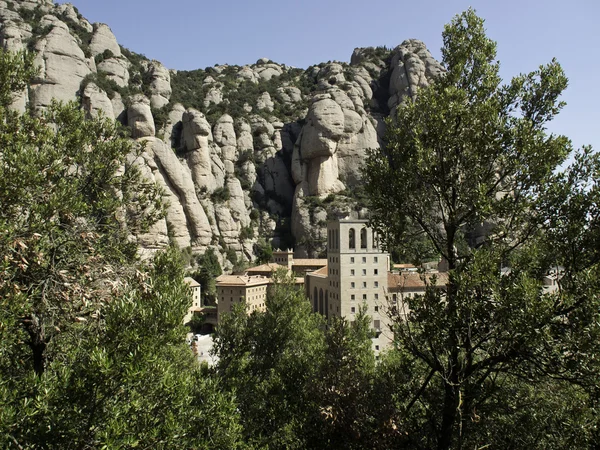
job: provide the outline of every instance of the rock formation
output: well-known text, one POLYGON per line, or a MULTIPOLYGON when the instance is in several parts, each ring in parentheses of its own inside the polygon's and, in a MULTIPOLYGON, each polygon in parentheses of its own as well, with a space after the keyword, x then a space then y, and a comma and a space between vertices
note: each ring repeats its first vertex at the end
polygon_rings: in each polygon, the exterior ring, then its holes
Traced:
POLYGON ((368 150, 379 148, 384 130, 384 118, 443 72, 422 42, 409 39, 391 51, 385 48, 357 48, 351 56, 350 64, 339 62, 320 63, 305 70, 282 65, 265 58, 244 66, 220 65, 196 71, 175 71, 121 47, 107 24, 91 24, 70 4, 54 5, 50 0, 0 1, 0 45, 7 50, 34 49, 40 72, 31 85, 15 99, 14 107, 22 111, 28 103, 36 109, 46 108, 54 97, 61 101, 77 100, 91 118, 101 113, 122 122, 131 132, 131 137, 143 150, 140 156, 131 156, 129 163, 137 165, 145 177, 162 187, 167 205, 167 217, 137 239, 146 254, 166 245, 169 240, 198 254, 215 247, 225 265, 254 259, 254 247, 259 236, 279 247, 296 246, 298 255, 319 256, 324 250, 326 220, 353 211, 362 216, 368 214, 360 200, 362 163, 368 150))

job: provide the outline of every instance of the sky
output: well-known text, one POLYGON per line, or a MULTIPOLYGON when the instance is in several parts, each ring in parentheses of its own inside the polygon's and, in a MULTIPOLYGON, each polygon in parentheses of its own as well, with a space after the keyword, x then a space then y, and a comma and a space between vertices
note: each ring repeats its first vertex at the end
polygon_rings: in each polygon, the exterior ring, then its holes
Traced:
POLYGON ((439 60, 443 27, 457 14, 472 6, 484 20, 488 37, 496 41, 502 76, 505 81, 518 74, 532 71, 556 57, 569 79, 569 86, 561 99, 568 104, 549 126, 549 132, 569 136, 576 148, 586 144, 600 150, 600 0, 361 0, 209 0, 70 0, 90 22, 103 22, 110 26, 120 44, 131 50, 161 62, 170 69, 189 70, 227 63, 241 65, 253 63, 264 56, 279 63, 302 68, 331 60, 349 62, 354 47, 381 46, 394 47, 411 38, 421 39, 439 60))

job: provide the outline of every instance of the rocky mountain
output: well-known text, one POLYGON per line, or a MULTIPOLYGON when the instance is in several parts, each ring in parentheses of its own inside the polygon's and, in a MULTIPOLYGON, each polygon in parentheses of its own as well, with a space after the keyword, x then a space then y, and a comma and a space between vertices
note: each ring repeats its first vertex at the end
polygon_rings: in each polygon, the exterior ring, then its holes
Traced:
POLYGON ((145 175, 163 187, 168 204, 167 217, 145 235, 137 237, 142 248, 150 252, 172 241, 198 254, 213 246, 226 266, 253 259, 259 238, 277 247, 295 246, 298 256, 316 256, 324 251, 326 219, 330 216, 345 215, 352 211, 363 217, 367 213, 361 191, 361 165, 367 150, 380 148, 386 119, 399 105, 443 70, 421 41, 407 40, 395 48, 356 48, 349 62, 324 62, 303 70, 276 63, 265 58, 247 66, 219 65, 193 71, 168 70, 162 64, 121 47, 107 24, 91 24, 71 4, 54 5, 51 0, 0 0, 0 45, 11 51, 26 49, 35 52, 40 74, 16 100, 13 108, 23 111, 27 105, 41 111, 53 100, 77 101, 90 116, 101 114, 120 121, 143 150, 141 158, 132 156, 129 163, 138 165, 145 175))

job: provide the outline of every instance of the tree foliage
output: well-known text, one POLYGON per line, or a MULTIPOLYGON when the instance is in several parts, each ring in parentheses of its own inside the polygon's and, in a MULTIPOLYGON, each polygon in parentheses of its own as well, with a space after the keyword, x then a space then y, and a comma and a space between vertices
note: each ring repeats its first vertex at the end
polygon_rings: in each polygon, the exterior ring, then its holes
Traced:
POLYGON ((584 445, 595 425, 589 414, 598 347, 592 340, 598 335, 598 191, 599 157, 586 148, 576 154, 574 164, 564 172, 558 171, 572 151, 568 138, 547 134, 546 126, 564 105, 558 99, 568 82, 556 60, 528 74, 515 77, 506 86, 500 83, 495 43, 485 36, 483 21, 470 10, 456 17, 444 30, 442 56, 445 73, 398 108, 396 120, 389 121, 385 150, 370 153, 365 170, 366 187, 373 204, 373 223, 390 247, 410 248, 416 237, 424 237, 450 267, 449 281, 444 291, 430 288, 424 296, 406 299, 408 318, 397 322, 398 369, 412 373, 411 387, 396 404, 396 419, 404 434, 405 445, 430 448, 504 446, 574 447, 584 445), (538 419, 525 430, 509 417, 510 408, 529 408, 527 414, 537 413, 538 419), (548 294, 541 281, 551 268, 557 268, 560 290, 548 294), (540 439, 524 439, 525 432, 540 439), (552 423, 563 427, 549 432, 552 423), (576 406, 570 395, 582 400, 576 406))
POLYGON ((49 448, 175 448, 236 448, 239 444, 239 427, 232 396, 222 393, 212 380, 204 380, 184 340, 185 331, 180 323, 189 303, 189 289, 184 282, 181 259, 175 250, 168 250, 147 263, 138 261, 136 244, 131 236, 144 230, 163 214, 160 192, 155 185, 142 179, 136 167, 136 151, 129 142, 119 139, 115 123, 103 119, 87 120, 76 106, 55 104, 38 115, 28 112, 20 115, 10 110, 11 89, 20 89, 31 71, 31 57, 0 52, 0 265, 0 447, 20 449, 49 448))
POLYGON ((360 313, 352 324, 342 319, 333 319, 327 328, 321 316, 312 312, 304 293, 295 286, 293 279, 279 272, 267 298, 267 312, 254 311, 249 316, 243 303, 236 305, 233 312, 226 314, 221 318, 215 342, 215 352, 220 357, 216 372, 228 390, 235 393, 239 408, 246 441, 260 448, 363 448, 370 446, 371 414, 369 396, 375 363, 371 349, 370 318, 360 313))

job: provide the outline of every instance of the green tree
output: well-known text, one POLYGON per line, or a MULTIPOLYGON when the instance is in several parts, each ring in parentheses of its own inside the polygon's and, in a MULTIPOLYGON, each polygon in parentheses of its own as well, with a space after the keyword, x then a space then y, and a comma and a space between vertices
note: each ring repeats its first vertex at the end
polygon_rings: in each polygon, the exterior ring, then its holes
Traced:
POLYGON ((259 238, 257 242, 254 246, 254 250, 256 255, 256 262, 260 264, 271 262, 273 255, 273 250, 271 244, 267 242, 264 238, 259 238))
MULTIPOLYGON (((424 296, 407 299, 408 319, 396 321, 397 365, 411 372, 412 388, 393 408, 397 428, 413 446, 445 449, 491 445, 504 446, 507 430, 536 433, 542 428, 524 430, 506 418, 499 405, 527 407, 532 414, 538 393, 521 402, 509 402, 508 391, 533 394, 531 387, 558 383, 554 393, 575 391, 590 406, 597 351, 598 321, 598 233, 590 224, 598 225, 598 157, 587 148, 577 154, 574 165, 564 173, 556 172, 572 150, 567 137, 546 134, 546 125, 564 106, 558 99, 568 82, 556 60, 501 86, 495 43, 486 37, 482 21, 471 9, 455 18, 444 30, 442 54, 445 73, 398 108, 397 117, 388 124, 385 150, 370 153, 365 170, 366 188, 373 204, 373 223, 390 248, 411 246, 407 234, 424 236, 449 265, 450 275, 445 291, 429 288, 424 296), (560 291, 546 294, 541 279, 551 267, 560 267, 560 291)), ((573 446, 573 430, 580 426, 582 440, 593 427, 587 414, 569 414, 558 436, 547 432, 539 447, 573 446)), ((557 408, 548 407, 537 412, 558 418, 557 408)), ((539 420, 531 425, 541 427, 546 422, 539 420)))
POLYGON ((267 312, 256 311, 249 315, 243 302, 236 305, 233 312, 222 316, 216 335, 214 351, 220 357, 216 370, 227 388, 236 393, 246 441, 261 448, 305 448, 304 427, 318 414, 317 399, 311 395, 310 385, 315 382, 324 347, 323 322, 320 316, 311 313, 310 305, 302 292, 294 284, 293 279, 280 273, 266 301, 267 312))
POLYGON ((320 415, 310 429, 308 448, 334 448, 353 449, 372 448, 377 431, 374 421, 373 410, 379 408, 371 402, 373 378, 375 371, 375 360, 372 348, 372 339, 371 318, 366 314, 365 310, 361 308, 352 322, 336 317, 330 318, 325 334, 325 348, 319 366, 319 375, 309 387, 313 397, 318 400, 320 415))
POLYGON ((244 430, 245 441, 261 448, 370 448, 378 431, 375 414, 379 407, 370 401, 375 363, 372 347, 371 319, 361 310, 352 323, 340 318, 331 318, 326 323, 320 315, 312 312, 310 304, 303 293, 284 272, 277 272, 275 284, 270 288, 265 312, 254 311, 249 315, 244 303, 235 305, 234 310, 221 318, 215 341, 215 351, 220 359, 215 371, 229 391, 235 393, 244 430))
POLYGON ((24 76, 32 74, 31 57, 0 52, 0 265, 0 447, 22 449, 47 448, 130 448, 136 446, 158 448, 237 448, 240 431, 230 394, 222 394, 215 382, 204 380, 184 342, 181 321, 187 306, 189 289, 183 280, 181 257, 172 249, 144 265, 138 260, 136 243, 129 237, 147 229, 162 213, 160 190, 140 177, 132 144, 119 138, 117 125, 104 119, 86 120, 76 105, 54 105, 37 116, 29 112, 20 115, 10 110, 11 90, 24 87, 24 76))
POLYGON ((206 303, 213 303, 216 299, 216 283, 215 279, 223 273, 217 256, 215 253, 213 248, 208 248, 203 255, 201 255, 196 258, 197 268, 192 276, 201 286, 201 291, 206 303))

